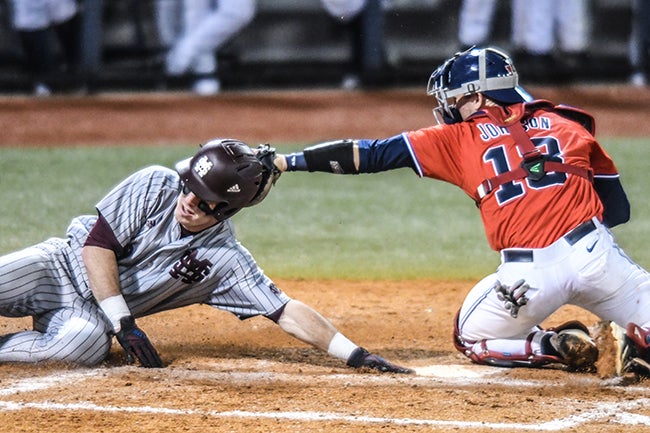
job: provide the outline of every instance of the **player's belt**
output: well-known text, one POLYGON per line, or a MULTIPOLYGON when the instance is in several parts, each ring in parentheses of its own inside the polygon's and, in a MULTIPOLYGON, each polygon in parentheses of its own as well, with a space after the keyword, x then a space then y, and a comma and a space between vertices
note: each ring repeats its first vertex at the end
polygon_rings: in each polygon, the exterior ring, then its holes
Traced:
POLYGON ((597 228, 592 219, 581 224, 572 230, 563 237, 570 245, 574 245, 576 243, 581 239, 588 234, 592 232, 597 228))
POLYGON ((533 262, 533 250, 503 250, 503 258, 504 262, 533 262))
MULTIPOLYGON (((585 236, 595 230, 596 226, 592 220, 590 220, 581 224, 562 237, 569 245, 573 245, 585 236)), ((503 250, 503 262, 518 262, 522 263, 529 262, 527 263, 533 262, 534 255, 533 254, 533 250, 503 250)))

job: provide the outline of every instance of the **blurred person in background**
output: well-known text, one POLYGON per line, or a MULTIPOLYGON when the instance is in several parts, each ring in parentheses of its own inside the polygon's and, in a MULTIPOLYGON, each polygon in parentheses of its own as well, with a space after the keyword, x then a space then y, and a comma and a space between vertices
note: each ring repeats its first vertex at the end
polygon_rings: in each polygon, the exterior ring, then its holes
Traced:
POLYGON ((527 7, 523 7, 518 18, 524 21, 519 24, 522 32, 522 44, 519 54, 514 56, 521 72, 529 81, 544 83, 563 81, 576 78, 585 59, 590 33, 590 14, 588 0, 536 0, 533 6, 528 3, 527 7))
POLYGON ((12 0, 10 5, 12 9, 12 27, 17 32, 24 55, 24 65, 32 83, 34 96, 46 96, 50 95, 54 86, 62 84, 64 74, 75 74, 79 66, 80 56, 80 14, 75 0, 12 0), (59 48, 58 52, 56 45, 57 40, 59 48), (61 56, 56 55, 60 52, 61 56))
MULTIPOLYGON (((156 20, 161 43, 168 49, 165 61, 165 73, 171 77, 191 76, 195 79, 191 89, 197 94, 207 96, 219 93, 222 87, 217 72, 217 51, 251 22, 255 16, 256 8, 256 0, 156 0, 157 15, 156 20)), ((384 69, 383 24, 383 6, 386 0, 321 0, 322 6, 336 21, 342 24, 342 31, 349 33, 351 41, 351 59, 342 83, 344 88, 357 88, 363 83, 373 84, 379 81, 384 69)))
POLYGON ((384 11, 389 5, 389 0, 321 0, 323 7, 343 28, 348 35, 351 47, 349 60, 341 83, 341 87, 348 90, 352 90, 364 86, 374 87, 383 84, 386 80, 386 64, 384 38, 384 11))
POLYGON ((639 87, 647 85, 648 75, 650 72, 650 3, 646 0, 635 0, 632 5, 633 9, 632 24, 632 34, 630 42, 630 58, 632 69, 631 84, 639 87))
MULTIPOLYGON (((492 43, 491 39, 495 14, 497 7, 498 0, 463 0, 459 14, 459 21, 458 36, 461 47, 461 52, 473 46, 480 46, 492 43)), ((523 31, 522 26, 524 22, 524 10, 526 6, 525 0, 513 0, 511 3, 511 50, 519 49, 523 44, 523 31)))
POLYGON ((165 72, 169 77, 193 76, 192 90, 199 95, 205 96, 214 95, 220 92, 221 84, 217 72, 217 61, 216 52, 254 19, 256 4, 255 0, 157 0, 157 26, 161 42, 168 50, 165 60, 165 72))

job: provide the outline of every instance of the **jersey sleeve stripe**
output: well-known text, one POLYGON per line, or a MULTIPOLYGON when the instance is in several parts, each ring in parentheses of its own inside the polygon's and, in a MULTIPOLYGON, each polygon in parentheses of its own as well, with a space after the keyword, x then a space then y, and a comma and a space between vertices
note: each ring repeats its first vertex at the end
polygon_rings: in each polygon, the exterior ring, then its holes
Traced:
POLYGON ((408 134, 404 132, 402 135, 403 139, 407 146, 410 153, 416 169, 417 173, 419 177, 423 177, 424 176, 422 168, 416 156, 412 145, 409 139, 408 134))

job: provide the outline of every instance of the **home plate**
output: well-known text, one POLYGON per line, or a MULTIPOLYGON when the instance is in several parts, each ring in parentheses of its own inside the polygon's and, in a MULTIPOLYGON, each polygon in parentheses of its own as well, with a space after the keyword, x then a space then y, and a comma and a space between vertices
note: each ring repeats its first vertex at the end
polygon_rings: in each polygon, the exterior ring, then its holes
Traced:
POLYGON ((422 376, 446 378, 479 378, 484 376, 498 373, 501 370, 493 367, 473 365, 431 365, 429 366, 415 367, 416 374, 422 376))

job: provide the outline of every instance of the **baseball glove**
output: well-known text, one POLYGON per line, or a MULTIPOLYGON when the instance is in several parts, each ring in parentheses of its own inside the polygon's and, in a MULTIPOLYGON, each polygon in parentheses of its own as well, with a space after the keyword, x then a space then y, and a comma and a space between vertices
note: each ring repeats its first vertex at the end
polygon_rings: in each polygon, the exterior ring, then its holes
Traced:
POLYGON ((251 201, 249 206, 255 205, 261 202, 268 194, 271 188, 278 180, 282 172, 275 166, 274 161, 276 154, 275 148, 272 147, 268 144, 262 144, 257 147, 256 156, 263 166, 262 177, 258 191, 251 201))

